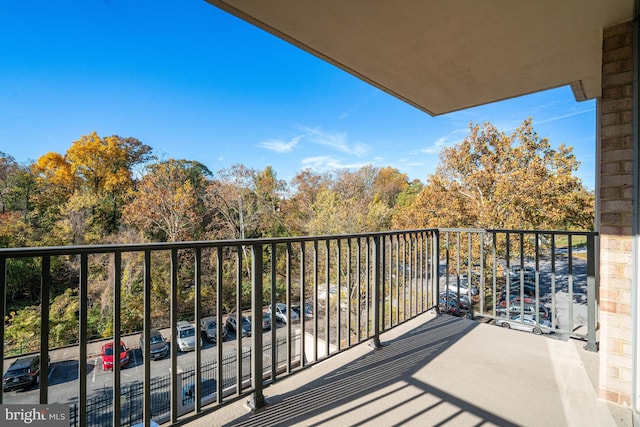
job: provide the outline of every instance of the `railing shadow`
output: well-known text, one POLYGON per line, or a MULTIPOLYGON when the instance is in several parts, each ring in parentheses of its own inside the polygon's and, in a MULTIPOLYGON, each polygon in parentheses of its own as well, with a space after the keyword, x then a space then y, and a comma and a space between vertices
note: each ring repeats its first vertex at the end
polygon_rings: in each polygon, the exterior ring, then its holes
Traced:
POLYGON ((385 342, 382 348, 368 353, 312 381, 280 395, 269 397, 267 407, 229 422, 225 426, 307 425, 338 424, 341 417, 357 414, 358 423, 350 425, 374 424, 383 411, 401 411, 405 405, 410 405, 411 410, 404 411, 406 418, 394 420, 394 425, 403 425, 429 416, 429 412, 444 403, 455 406, 458 410, 451 418, 463 413, 471 414, 479 421, 476 426, 486 422, 503 426, 516 426, 512 422, 461 399, 427 383, 416 379, 416 373, 476 327, 478 323, 442 314, 394 339, 385 342), (393 398, 394 404, 390 404, 389 395, 409 388, 413 389, 410 400, 393 398), (363 417, 364 407, 379 403, 380 410, 363 417))

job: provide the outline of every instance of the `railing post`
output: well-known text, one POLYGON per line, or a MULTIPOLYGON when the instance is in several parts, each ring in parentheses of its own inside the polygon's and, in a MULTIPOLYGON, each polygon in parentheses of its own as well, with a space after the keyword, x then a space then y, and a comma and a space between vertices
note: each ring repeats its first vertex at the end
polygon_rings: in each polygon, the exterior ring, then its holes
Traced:
POLYGON ((373 320, 373 334, 369 346, 377 350, 382 347, 379 336, 380 332, 380 289, 382 281, 380 277, 382 273, 381 268, 380 245, 380 236, 377 235, 372 237, 373 243, 373 301, 372 306, 373 314, 372 312, 373 320))
MULTIPOLYGON (((252 246, 252 341, 252 349, 251 356, 252 368, 252 387, 254 391, 253 396, 252 409, 256 410, 265 406, 266 404, 263 392, 263 344, 262 321, 263 283, 263 273, 262 244, 257 243, 252 246)), ((241 317, 238 317, 238 329, 240 326, 241 317)))
POLYGON ((434 288, 436 293, 435 297, 436 305, 436 313, 440 315, 440 300, 439 302, 440 294, 440 259, 439 255, 440 251, 440 241, 439 230, 435 229, 433 233, 434 233, 433 254, 433 268, 434 270, 433 275, 435 282, 434 288))
POLYGON ((584 348, 586 351, 598 352, 598 346, 596 340, 596 283, 595 272, 596 268, 595 263, 595 235, 591 233, 587 235, 587 323, 588 327, 587 336, 587 343, 584 348))

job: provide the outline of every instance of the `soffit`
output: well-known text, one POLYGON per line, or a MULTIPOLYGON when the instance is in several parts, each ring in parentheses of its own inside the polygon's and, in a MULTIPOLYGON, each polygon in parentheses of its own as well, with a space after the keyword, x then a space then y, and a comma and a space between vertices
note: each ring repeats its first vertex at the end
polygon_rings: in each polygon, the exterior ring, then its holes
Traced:
POLYGON ((206 0, 212 4, 273 34, 323 59, 432 115, 437 115, 560 86, 571 84, 577 99, 592 99, 601 95, 602 28, 632 20, 634 0, 538 0, 534 1, 492 0, 456 0, 438 1, 416 0, 268 0, 206 0))

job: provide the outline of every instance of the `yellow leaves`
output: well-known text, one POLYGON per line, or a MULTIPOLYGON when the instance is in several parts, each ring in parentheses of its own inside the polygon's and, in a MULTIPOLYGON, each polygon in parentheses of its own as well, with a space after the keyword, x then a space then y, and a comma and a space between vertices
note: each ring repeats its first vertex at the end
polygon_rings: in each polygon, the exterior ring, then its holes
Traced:
POLYGON ((438 226, 443 227, 509 228, 518 229, 546 229, 564 227, 573 221, 589 227, 578 211, 593 212, 593 197, 589 197, 578 179, 571 174, 578 168, 571 148, 561 145, 558 150, 552 150, 548 140, 539 138, 533 127, 531 118, 527 120, 509 136, 487 123, 481 125, 469 125, 470 133, 461 143, 453 147, 442 149, 440 164, 411 208, 404 210, 405 219, 394 217, 394 224, 401 224, 410 228, 438 226))

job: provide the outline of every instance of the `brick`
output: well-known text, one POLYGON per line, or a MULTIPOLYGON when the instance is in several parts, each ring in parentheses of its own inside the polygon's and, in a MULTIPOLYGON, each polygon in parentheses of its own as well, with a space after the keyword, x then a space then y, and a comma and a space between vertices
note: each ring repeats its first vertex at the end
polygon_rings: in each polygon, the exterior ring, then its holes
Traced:
POLYGON ((602 164, 600 169, 602 174, 617 174, 621 172, 622 170, 622 165, 618 162, 611 162, 607 163, 602 164))
POLYGON ((601 210, 604 212, 622 212, 620 211, 627 212, 633 212, 633 205, 632 201, 620 200, 607 200, 601 202, 601 210))
POLYGON ((610 50, 626 46, 627 44, 626 33, 620 33, 613 36, 605 38, 603 41, 603 50, 610 50))
POLYGON ((627 199, 633 199, 635 193, 633 188, 625 188, 623 189, 622 190, 622 198, 627 199))
POLYGON ((602 100, 606 100, 623 98, 624 88, 624 86, 618 85, 617 86, 609 87, 603 87, 602 92, 602 97, 601 95, 602 100))
POLYGON ((619 404, 625 407, 631 407, 631 397, 629 394, 625 394, 621 393, 619 397, 619 404))
POLYGON ((604 64, 602 67, 602 75, 604 76, 621 72, 624 70, 624 60, 619 60, 621 61, 610 62, 612 63, 604 64))
POLYGON ((611 301, 601 301, 600 308, 601 310, 606 312, 615 313, 616 311, 616 303, 611 301))
POLYGON ((627 161, 622 163, 622 171, 625 173, 633 173, 634 168, 634 164, 633 161, 627 161))
POLYGON ((603 77, 602 82, 602 86, 604 87, 621 86, 627 84, 632 83, 633 79, 633 74, 630 70, 618 73, 609 75, 603 77))
POLYGON ((603 152, 614 149, 632 148, 633 139, 630 134, 623 137, 619 137, 605 138, 601 140, 601 151, 603 152))
POLYGON ((631 58, 632 56, 633 50, 631 46, 625 46, 619 48, 603 51, 602 62, 604 64, 624 59, 631 58))
POLYGON ((633 149, 619 149, 615 150, 608 150, 602 153, 601 160, 603 163, 615 161, 620 161, 629 160, 633 159, 633 149))
POLYGON ((614 224, 618 224, 621 220, 621 215, 618 213, 602 213, 600 217, 601 218, 601 222, 603 225, 614 224))
POLYGON ((619 403, 620 397, 620 393, 601 388, 600 393, 599 392, 600 398, 601 398, 610 402, 617 403, 619 403))
MULTIPOLYGON (((613 198, 617 199, 621 197, 623 193, 620 188, 616 187, 609 187, 605 188, 601 188, 600 193, 601 200, 602 199, 609 199, 613 198)), ((632 194, 633 193, 633 189, 631 189, 632 194)))
MULTIPOLYGON (((620 124, 622 119, 621 114, 620 112, 615 112, 613 113, 605 114, 601 115, 601 120, 600 118, 601 126, 601 127, 620 124)), ((605 89, 604 91, 603 89, 603 99, 604 97, 605 89)))
POLYGON ((614 175, 610 176, 606 175, 601 177, 601 187, 616 186, 614 187, 633 186, 633 179, 632 175, 614 175))
POLYGON ((633 112, 631 111, 622 111, 624 112, 620 112, 620 118, 619 116, 620 123, 625 123, 632 124, 633 118, 633 112))
POLYGON ((602 224, 600 228, 600 234, 607 234, 621 236, 627 236, 631 235, 632 231, 632 227, 618 226, 607 224, 602 224))
POLYGON ((628 98, 622 98, 624 99, 610 100, 606 100, 601 102, 601 112, 604 114, 621 111, 632 110, 632 99, 628 98))
POLYGON ((619 297, 618 296, 618 291, 614 289, 604 288, 603 290, 601 287, 600 294, 600 301, 617 302, 619 297))
POLYGON ((633 32, 633 24, 631 20, 627 22, 618 24, 603 29, 603 40, 610 37, 614 37, 619 34, 627 34, 633 32))

